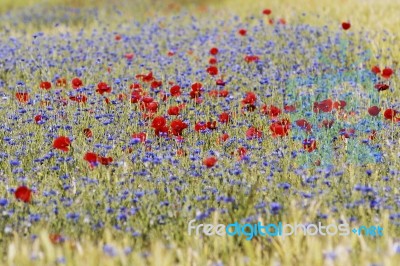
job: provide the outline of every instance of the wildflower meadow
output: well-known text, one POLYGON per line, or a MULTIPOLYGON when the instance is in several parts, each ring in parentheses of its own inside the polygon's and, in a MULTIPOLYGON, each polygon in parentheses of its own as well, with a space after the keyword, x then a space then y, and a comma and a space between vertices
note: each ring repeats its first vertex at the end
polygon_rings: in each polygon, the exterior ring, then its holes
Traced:
POLYGON ((400 170, 399 11, 400 1, 341 0, 261 1, 245 0, 197 1, 125 0, 119 1, 47 0, 0 0, 0 265, 318 265, 400 265, 400 170))

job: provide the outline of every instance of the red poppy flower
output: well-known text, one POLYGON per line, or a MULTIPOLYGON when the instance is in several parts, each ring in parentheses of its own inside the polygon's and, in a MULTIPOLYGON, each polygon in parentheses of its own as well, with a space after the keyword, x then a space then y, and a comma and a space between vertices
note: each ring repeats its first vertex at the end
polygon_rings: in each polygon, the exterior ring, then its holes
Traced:
POLYGON ((320 111, 319 106, 319 102, 314 102, 313 105, 313 111, 314 113, 318 113, 320 111))
POLYGON ((333 108, 336 109, 344 109, 344 108, 347 104, 345 101, 341 100, 339 101, 337 101, 333 103, 333 108))
POLYGON ((191 89, 190 96, 192 99, 199 98, 201 96, 202 88, 202 84, 198 82, 191 84, 191 89))
MULTIPOLYGON (((153 112, 157 112, 158 108, 158 103, 154 101, 154 99, 153 98, 149 96, 144 96, 146 97, 141 98, 140 108, 141 110, 145 110, 155 113, 153 112)), ((163 97, 162 98, 163 93, 162 91, 159 95, 160 95, 162 99, 163 97)))
POLYGON ((256 103, 257 98, 256 94, 252 92, 247 92, 245 97, 242 101, 243 104, 255 104, 255 101, 256 103))
POLYGON ((219 93, 219 91, 217 90, 210 90, 212 91, 208 91, 210 92, 208 93, 210 97, 218 97, 219 93))
POLYGON ((139 132, 141 133, 136 133, 132 135, 132 138, 135 139, 139 139, 141 143, 144 143, 146 140, 147 136, 145 132, 139 132))
POLYGON ((188 125, 181 120, 179 119, 175 119, 177 120, 172 121, 170 125, 171 129, 171 133, 176 136, 180 136, 182 135, 182 131, 188 127, 188 125))
POLYGON ((238 33, 240 34, 238 35, 245 36, 247 33, 248 32, 244 29, 239 29, 238 33))
POLYGON ((239 147, 241 148, 238 148, 237 153, 240 157, 245 156, 247 153, 247 149, 243 147, 239 147))
POLYGON ((148 104, 154 101, 154 99, 150 96, 145 96, 140 100, 146 104, 148 104))
POLYGON ((311 132, 312 126, 309 122, 304 119, 300 119, 295 122, 297 126, 298 126, 302 129, 307 131, 305 132, 311 132))
POLYGON ((193 91, 197 91, 195 92, 200 91, 201 91, 202 87, 202 83, 196 82, 191 85, 191 90, 193 91))
POLYGON ((274 137, 281 136, 279 137, 287 136, 289 132, 290 128, 290 121, 287 119, 282 119, 282 120, 275 122, 270 125, 270 129, 272 132, 272 136, 274 137))
POLYGON ((333 101, 331 99, 327 99, 322 101, 318 104, 318 110, 322 111, 323 112, 331 112, 333 108, 333 101))
POLYGON ((351 25, 349 22, 344 22, 342 23, 342 27, 345 31, 346 30, 350 29, 351 25))
POLYGON ((218 161, 217 158, 216 158, 212 156, 207 158, 206 157, 203 161, 203 164, 208 168, 210 168, 214 166, 215 166, 215 165, 217 162, 218 161))
POLYGON ((218 48, 214 47, 212 48, 211 48, 209 52, 210 52, 210 54, 215 56, 216 55, 217 55, 219 51, 218 48))
POLYGON ((82 79, 80 79, 76 77, 77 78, 73 78, 71 82, 72 84, 73 89, 77 89, 81 87, 82 85, 83 87, 83 82, 80 80, 82 79))
POLYGON ((112 89, 108 84, 104 82, 99 82, 101 83, 98 83, 97 87, 96 92, 102 95, 105 93, 110 93, 112 89))
POLYGON ((85 95, 81 94, 79 94, 81 95, 71 96, 68 98, 72 101, 74 101, 78 103, 86 103, 87 101, 87 97, 85 95))
POLYGON ((118 100, 123 101, 126 99, 127 99, 127 95, 124 93, 119 93, 118 96, 118 100))
POLYGON ((58 234, 51 234, 50 233, 49 238, 53 245, 54 244, 59 244, 63 242, 64 241, 64 237, 63 239, 62 235, 58 234))
POLYGON ((197 99, 201 96, 201 92, 199 91, 191 91, 190 93, 190 97, 193 99, 197 99))
POLYGON ((302 128, 306 128, 307 125, 310 125, 309 122, 304 119, 300 119, 300 120, 295 121, 296 125, 302 128))
POLYGON ((130 61, 131 60, 133 59, 134 55, 133 53, 127 53, 126 55, 125 53, 125 58, 130 61))
POLYGON ((112 163, 113 162, 113 158, 111 157, 103 157, 99 156, 98 158, 98 162, 103 165, 108 165, 112 163))
POLYGON ((170 132, 168 127, 167 126, 163 126, 161 127, 155 128, 155 135, 159 137, 161 137, 159 136, 168 137, 170 132))
POLYGON ((373 87, 379 91, 384 91, 388 89, 389 89, 389 85, 383 83, 379 83, 377 84, 373 87))
POLYGON ((265 15, 269 15, 273 12, 269 9, 265 9, 261 12, 265 15))
POLYGON ((135 78, 143 81, 144 82, 148 82, 146 83, 154 81, 156 79, 153 77, 153 73, 151 72, 147 73, 149 74, 139 74, 135 76, 135 78))
POLYGON ((17 92, 15 95, 18 101, 22 103, 27 103, 29 100, 29 94, 26 92, 17 92))
POLYGON ((386 68, 382 70, 382 77, 386 79, 389 79, 393 73, 393 70, 390 68, 386 68))
POLYGON ((376 73, 376 75, 381 73, 381 71, 379 67, 380 66, 373 66, 371 69, 371 70, 375 75, 376 73))
POLYGON ((384 115, 385 119, 389 120, 393 120, 396 116, 398 112, 396 110, 392 109, 388 108, 390 109, 385 110, 384 115))
POLYGON ((229 139, 229 135, 226 133, 223 134, 219 137, 217 142, 220 142, 218 143, 223 142, 224 142, 229 139))
POLYGON ((61 150, 65 152, 67 152, 69 151, 69 147, 71 143, 70 139, 68 137, 64 136, 58 136, 53 142, 53 148, 61 150))
POLYGON ((211 66, 207 68, 207 72, 212 76, 218 75, 218 68, 214 66, 211 66))
POLYGON ((36 115, 34 118, 35 122, 37 123, 41 121, 42 117, 41 115, 36 115))
POLYGON ((174 56, 175 54, 176 53, 172 51, 168 51, 167 55, 170 57, 174 56))
POLYGON ((223 114, 222 112, 219 116, 219 122, 222 123, 228 123, 230 121, 230 117, 229 113, 225 112, 223 114))
POLYGON ((97 158, 98 158, 97 154, 96 154, 92 152, 87 152, 84 156, 84 160, 86 160, 88 162, 92 165, 96 163, 97 162, 97 158))
POLYGON ((225 90, 221 90, 220 92, 219 90, 219 97, 227 97, 229 95, 229 91, 225 90))
POLYGON ((91 130, 92 129, 86 128, 83 130, 84 135, 88 138, 92 138, 93 136, 93 134, 91 130))
POLYGON ((173 106, 169 108, 167 112, 169 114, 167 115, 175 116, 179 115, 180 110, 179 107, 175 106, 173 106))
POLYGON ((142 96, 140 92, 134 91, 131 94, 131 100, 130 98, 131 103, 137 103, 141 100, 142 96))
POLYGON ((134 83, 130 85, 130 89, 136 91, 140 92, 140 93, 142 92, 142 88, 141 84, 137 83, 134 83))
POLYGON ((303 142, 303 147, 305 151, 310 152, 314 151, 317 147, 317 143, 315 139, 305 139, 303 142))
POLYGON ((156 80, 152 82, 151 85, 150 85, 152 89, 154 89, 158 88, 162 86, 162 81, 156 81, 156 80))
POLYGON ((159 116, 153 119, 151 127, 155 128, 155 129, 164 127, 165 125, 166 127, 166 119, 164 118, 165 117, 159 116))
POLYGON ((377 106, 373 106, 369 108, 368 109, 368 113, 372 116, 377 116, 380 112, 381 110, 382 109, 377 106))
POLYGON ((268 105, 263 105, 261 108, 261 113, 265 115, 267 115, 271 118, 275 118, 281 114, 281 109, 273 105, 267 106, 268 105))
POLYGON ((14 193, 16 199, 19 200, 24 201, 22 202, 29 203, 31 200, 31 191, 28 187, 24 186, 19 186, 14 193))
POLYGON ((217 64, 217 59, 214 57, 213 57, 209 59, 209 64, 212 65, 217 64))
POLYGON ((183 149, 178 149, 176 153, 176 155, 180 157, 185 156, 187 155, 186 151, 183 149))
POLYGON ((197 122, 195 125, 194 129, 196 130, 194 131, 200 132, 198 131, 203 131, 207 129, 207 124, 203 122, 197 122))
POLYGON ((254 55, 246 55, 244 59, 247 63, 250 63, 259 61, 260 58, 258 56, 254 55))
POLYGON ((250 127, 246 132, 246 138, 249 139, 262 138, 263 134, 264 133, 260 130, 254 127, 250 127))
MULTIPOLYGON (((224 83, 226 82, 221 79, 217 79, 216 81, 216 85, 221 86, 225 86, 226 83, 224 83)), ((220 96, 223 97, 227 97, 225 96, 220 96)), ((225 92, 227 92, 226 90, 225 92)))
POLYGON ((293 105, 285 105, 284 108, 285 112, 292 113, 290 112, 294 112, 296 111, 296 107, 293 105))
POLYGON ((176 97, 181 95, 181 93, 180 89, 181 89, 179 85, 175 85, 171 87, 170 90, 171 96, 176 97))
POLYGON ((287 23, 285 19, 284 18, 280 18, 278 21, 279 24, 285 25, 287 23))
POLYGON ((156 102, 149 102, 151 103, 145 104, 145 108, 148 112, 155 113, 158 111, 158 106, 160 105, 156 102))
POLYGON ((123 37, 119 34, 116 34, 118 35, 114 35, 116 36, 114 37, 116 41, 120 41, 122 38, 123 37))
POLYGON ((65 87, 67 85, 67 81, 66 78, 58 78, 56 81, 56 86, 59 87, 65 87))
POLYGON ((211 130, 215 130, 217 127, 217 122, 215 121, 211 121, 213 122, 208 122, 206 123, 206 127, 211 130))
POLYGON ((330 129, 334 123, 334 120, 330 120, 324 119, 326 120, 323 120, 321 124, 323 124, 321 125, 327 129, 330 129))
POLYGON ((52 89, 51 88, 52 86, 50 82, 46 81, 42 81, 40 84, 40 88, 46 90, 52 89))

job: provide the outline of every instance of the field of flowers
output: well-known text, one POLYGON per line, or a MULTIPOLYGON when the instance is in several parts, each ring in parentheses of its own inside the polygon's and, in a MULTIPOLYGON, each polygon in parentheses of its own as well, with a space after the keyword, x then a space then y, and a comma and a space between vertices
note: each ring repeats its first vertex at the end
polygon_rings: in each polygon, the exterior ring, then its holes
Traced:
POLYGON ((77 0, 36 1, 5 0, 0 6, 0 244, 0 265, 397 265, 400 260, 400 120, 399 63, 400 49, 397 25, 399 1, 382 1, 381 5, 373 1, 277 1, 269 2, 236 0, 212 1, 84 1, 77 0), (383 236, 325 236, 255 237, 250 241, 244 236, 188 236, 188 222, 194 219, 199 223, 313 223, 349 223, 351 227, 379 225, 384 229, 383 236))

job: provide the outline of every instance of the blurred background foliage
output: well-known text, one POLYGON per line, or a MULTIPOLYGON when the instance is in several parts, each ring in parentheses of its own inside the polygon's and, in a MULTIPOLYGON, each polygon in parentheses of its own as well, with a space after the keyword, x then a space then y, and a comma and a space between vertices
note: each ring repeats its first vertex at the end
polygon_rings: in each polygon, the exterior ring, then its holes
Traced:
MULTIPOLYGON (((284 18, 289 22, 295 20, 303 20, 309 24, 323 24, 330 20, 338 22, 347 21, 351 21, 353 29, 358 30, 364 27, 370 29, 397 33, 400 20, 397 12, 392 12, 400 9, 400 0, 322 0, 275 0, 269 1, 247 0, 0 0, 0 13, 4 14, 12 10, 22 10, 28 7, 33 7, 37 6, 45 10, 47 9, 64 7, 73 8, 96 8, 102 11, 104 16, 113 13, 117 9, 122 12, 118 15, 120 19, 132 19, 141 20, 165 14, 178 12, 186 9, 195 14, 200 15, 205 12, 209 13, 213 13, 217 16, 222 16, 226 13, 236 14, 240 16, 244 16, 259 15, 264 8, 272 9, 274 18, 284 18), (308 15, 301 18, 303 13, 308 15)), ((42 14, 46 15, 46 11, 42 14)))
MULTIPOLYGON (((195 17, 208 17, 224 19, 228 19, 236 15, 241 17, 242 21, 250 25, 257 22, 258 18, 263 18, 268 25, 269 19, 278 20, 282 18, 290 25, 300 25, 305 24, 320 27, 324 27, 328 30, 336 30, 341 29, 341 23, 347 21, 351 23, 351 34, 361 31, 367 31, 371 40, 368 48, 374 53, 388 49, 395 51, 400 51, 400 45, 398 36, 400 21, 397 10, 400 10, 400 0, 294 0, 272 0, 268 1, 250 0, 0 0, 0 32, 6 33, 13 36, 24 35, 29 37, 33 33, 40 31, 48 33, 75 32, 85 29, 86 33, 95 28, 106 26, 116 30, 135 21, 142 22, 149 20, 160 20, 161 25, 163 17, 186 12, 195 17), (272 9, 272 14, 268 16, 262 15, 262 9, 272 9)), ((394 66, 398 64, 395 58, 383 58, 386 64, 394 66)))

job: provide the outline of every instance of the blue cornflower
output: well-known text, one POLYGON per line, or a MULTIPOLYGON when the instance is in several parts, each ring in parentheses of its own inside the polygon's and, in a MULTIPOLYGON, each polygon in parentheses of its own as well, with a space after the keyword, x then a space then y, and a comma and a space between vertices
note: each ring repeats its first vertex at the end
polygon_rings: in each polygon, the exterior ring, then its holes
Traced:
POLYGON ((6 206, 8 204, 8 200, 4 198, 1 198, 0 201, 0 206, 6 206))
POLYGON ((271 202, 270 205, 270 209, 272 214, 277 214, 282 208, 281 204, 277 202, 271 202))
POLYGON ((10 165, 13 166, 19 166, 20 165, 20 161, 16 159, 12 159, 14 160, 10 160, 10 165))
POLYGON ((103 252, 107 255, 111 257, 113 257, 117 255, 118 253, 116 248, 108 244, 105 244, 103 247, 103 252))

